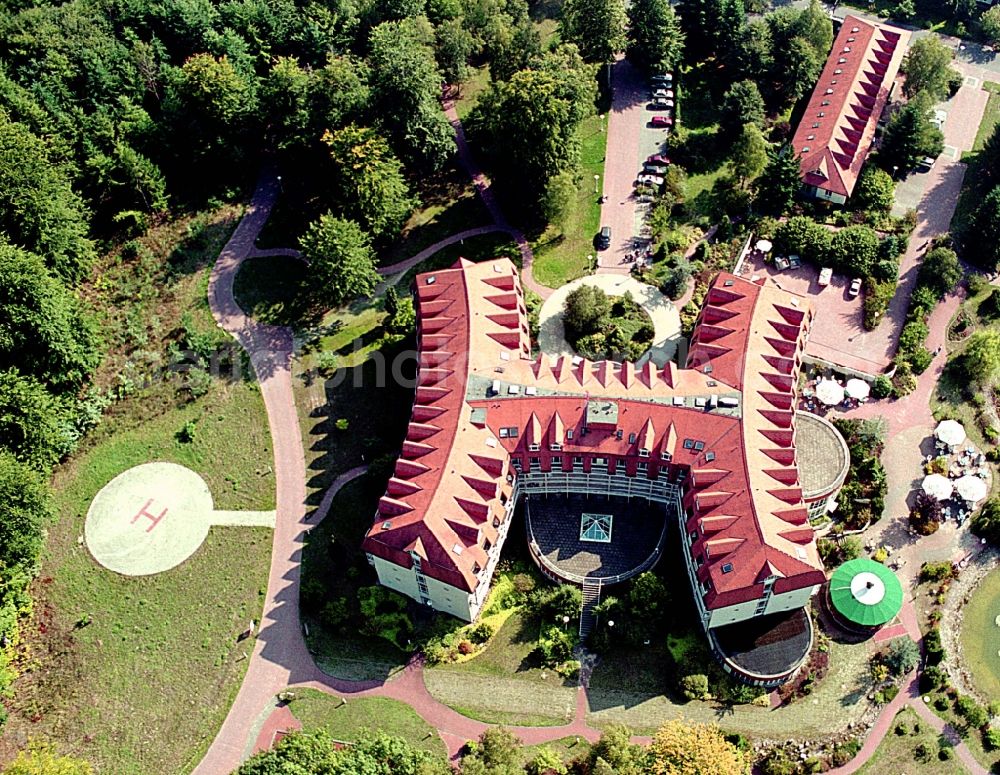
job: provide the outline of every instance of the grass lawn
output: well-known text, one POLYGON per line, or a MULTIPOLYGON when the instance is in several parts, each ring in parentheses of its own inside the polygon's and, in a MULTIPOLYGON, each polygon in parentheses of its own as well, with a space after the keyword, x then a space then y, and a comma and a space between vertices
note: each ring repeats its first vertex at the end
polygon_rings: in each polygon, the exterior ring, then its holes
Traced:
POLYGON ((1000 571, 993 571, 984 578, 963 610, 961 634, 963 661, 973 677, 974 686, 989 700, 1000 700, 1000 628, 997 623, 1000 612, 1000 571))
POLYGON ((910 775, 945 775, 961 773, 965 771, 963 766, 955 760, 942 761, 937 754, 939 747, 939 735, 910 708, 904 708, 896 715, 894 723, 870 760, 858 770, 859 775, 881 775, 891 773, 906 773, 910 775), (919 761, 914 753, 919 745, 925 745, 931 756, 925 761, 919 761), (896 725, 901 725, 906 729, 902 735, 896 731, 896 725), (919 732, 914 732, 915 725, 919 727, 919 732))
MULTIPOLYGON (((930 408, 937 419, 952 418, 962 422, 972 442, 981 449, 989 449, 993 444, 985 439, 979 420, 981 412, 969 398, 964 380, 954 375, 951 369, 946 367, 931 397, 930 408)), ((996 324, 986 318, 980 318, 977 312, 981 303, 993 290, 993 286, 987 286, 983 291, 964 300, 949 325, 949 333, 954 329, 957 321, 962 318, 969 322, 968 334, 985 326, 996 324)), ((959 341, 951 341, 950 336, 946 346, 951 359, 967 345, 968 335, 959 341)))
POLYGON ((929 695, 930 700, 929 706, 933 712, 958 731, 975 759, 989 772, 996 772, 1000 766, 1000 751, 986 751, 983 744, 981 733, 977 730, 968 730, 965 722, 955 711, 953 704, 942 692, 936 692, 929 695), (942 699, 947 700, 947 706, 945 710, 941 710, 936 703, 942 699))
POLYGON ((301 260, 289 256, 251 258, 244 261, 235 279, 234 294, 236 301, 244 311, 261 322, 276 325, 292 325, 300 319, 302 312, 297 303, 299 289, 306 274, 306 264, 301 260))
POLYGON ((433 696, 462 714, 483 721, 510 725, 543 726, 564 724, 571 720, 575 707, 575 681, 566 681, 553 671, 541 668, 533 655, 538 635, 535 624, 516 613, 509 617, 479 655, 467 661, 433 667, 425 670, 425 683, 433 696))
POLYGON ((581 149, 581 170, 576 199, 572 204, 562 234, 550 226, 533 245, 534 255, 533 273, 536 280, 543 285, 556 288, 572 280, 586 275, 589 270, 586 256, 595 255, 594 238, 600 226, 600 207, 597 196, 594 192, 594 174, 600 175, 603 180, 606 148, 606 134, 599 114, 583 120, 580 127, 581 149))
POLYGON ((446 756, 447 749, 434 728, 425 722, 411 707, 400 701, 379 697, 361 697, 344 699, 339 696, 307 688, 294 690, 296 697, 289 706, 293 714, 302 724, 305 731, 324 729, 336 740, 344 742, 353 742, 366 731, 379 731, 404 739, 416 748, 422 749, 440 757, 446 756))
MULTIPOLYGON (((309 532, 302 556, 302 580, 319 579, 331 597, 354 595, 358 587, 376 583, 375 576, 359 549, 364 534, 370 525, 382 488, 362 477, 345 486, 336 496, 326 519, 309 532)), ((357 680, 384 679, 403 668, 407 656, 384 639, 368 637, 349 627, 328 628, 323 626, 320 611, 303 604, 303 615, 308 627, 307 644, 323 671, 338 678, 357 680)))
POLYGON ((475 106, 480 94, 487 89, 491 82, 490 70, 487 64, 482 66, 470 68, 468 77, 461 85, 459 94, 455 104, 459 118, 464 121, 466 117, 475 106))
POLYGON ((983 89, 989 92, 988 102, 978 129, 973 149, 974 152, 981 150, 989 136, 1000 121, 1000 83, 985 81, 981 84, 983 89))
POLYGON ((96 376, 96 384, 118 396, 72 458, 58 468, 53 477, 55 520, 49 529, 38 582, 34 586, 36 615, 26 632, 24 673, 15 685, 0 750, 3 760, 30 737, 51 740, 62 751, 90 760, 97 771, 119 775, 187 772, 200 759, 224 719, 242 678, 252 644, 235 642, 250 620, 260 618, 270 559, 271 531, 259 528, 213 528, 201 548, 180 566, 158 575, 131 579, 100 568, 81 543, 89 501, 111 478, 133 466, 157 459, 191 467, 207 481, 217 508, 265 510, 276 506, 270 437, 264 406, 255 381, 210 378, 201 397, 193 400, 178 373, 161 369, 167 346, 192 337, 213 348, 231 341, 213 322, 205 299, 209 269, 240 215, 240 208, 225 207, 214 212, 184 217, 157 227, 127 251, 103 257, 84 293, 100 324, 109 351, 96 376), (181 444, 175 434, 190 421, 196 425, 194 441, 181 444))

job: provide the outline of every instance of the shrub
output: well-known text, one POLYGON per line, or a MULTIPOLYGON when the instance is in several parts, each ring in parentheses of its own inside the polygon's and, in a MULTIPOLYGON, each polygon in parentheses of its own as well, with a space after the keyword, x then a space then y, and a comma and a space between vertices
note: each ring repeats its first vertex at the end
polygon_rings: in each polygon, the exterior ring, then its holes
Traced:
POLYGON ((871 393, 874 398, 881 399, 889 397, 893 392, 893 386, 891 380, 884 375, 879 375, 873 382, 871 393))
POLYGON ((950 744, 946 744, 940 746, 938 753, 939 760, 944 761, 951 760, 954 756, 954 752, 953 748, 950 744))
POLYGON ((922 374, 929 366, 933 360, 934 354, 925 348, 922 346, 908 356, 908 361, 914 374, 922 374))
POLYGON ((528 613, 542 622, 549 623, 562 620, 565 615, 572 619, 579 616, 582 603, 582 595, 579 588, 569 585, 560 585, 555 587, 546 587, 538 589, 528 598, 528 613))
POLYGON ((684 676, 681 680, 681 689, 683 694, 687 699, 696 700, 705 698, 708 693, 709 687, 708 677, 703 674, 692 674, 684 676))
POLYGON ((914 757, 918 762, 925 763, 929 761, 931 754, 928 744, 920 743, 914 748, 914 757))
POLYGON ((518 573, 512 578, 512 583, 516 591, 522 595, 527 595, 534 591, 536 584, 535 580, 530 574, 522 573, 518 573))
POLYGON ((326 377, 331 377, 338 367, 339 360, 337 354, 331 351, 324 351, 318 354, 316 361, 316 368, 319 373, 326 377))
POLYGON ((921 672, 920 683, 921 692, 931 692, 943 686, 947 682, 947 677, 943 670, 937 666, 928 666, 921 672))
POLYGON ((921 535, 931 535, 939 529, 942 518, 942 507, 939 501, 926 493, 921 492, 917 494, 914 510, 910 514, 910 525, 921 535))
POLYGON ((350 615, 350 611, 348 600, 344 597, 339 597, 330 601, 323 607, 322 614, 323 625, 330 629, 338 629, 347 621, 350 615))
POLYGON ((189 420, 184 425, 176 434, 177 440, 182 443, 191 443, 195 440, 197 432, 197 423, 193 420, 189 420))
POLYGON ((939 665, 944 656, 944 650, 941 641, 940 630, 937 628, 933 628, 924 636, 924 644, 927 654, 927 659, 928 665, 939 665))
POLYGON ((919 647, 908 637, 894 639, 885 656, 885 663, 893 674, 898 677, 906 674, 915 668, 919 661, 919 647))
POLYGON ((984 746, 987 750, 994 751, 1000 749, 1000 729, 992 728, 992 727, 985 730, 982 737, 984 746))
POLYGON ((487 642, 494 633, 494 627, 487 622, 481 622, 468 631, 468 636, 472 643, 479 644, 483 644, 487 642))
POLYGON ((919 580, 922 582, 939 582, 956 577, 954 565, 949 561, 943 561, 941 562, 926 562, 922 564, 920 571, 919 580))
POLYGON ((986 709, 979 705, 973 697, 966 695, 960 695, 955 702, 955 712, 964 719, 970 727, 978 729, 986 725, 989 719, 986 709))
POLYGON ((922 346, 929 333, 929 329, 925 322, 921 320, 913 320, 904 325, 899 337, 898 344, 898 352, 908 355, 914 353, 922 346))
POLYGON ((467 640, 462 640, 458 645, 458 650, 460 654, 465 655, 469 655, 475 652, 475 645, 471 642, 467 640))
POLYGON ((936 247, 925 255, 918 270, 917 281, 918 286, 930 288, 940 299, 955 289, 962 276, 962 270, 957 255, 954 251, 944 247, 936 247))
POLYGON ((894 733, 898 736, 904 736, 908 734, 908 730, 906 725, 900 722, 895 725, 894 729, 894 733))
POLYGON ((860 741, 855 740, 851 740, 843 743, 836 744, 832 753, 832 759, 835 765, 840 766, 847 764, 857 753, 861 747, 860 741))
POLYGON ((869 281, 866 286, 865 299, 863 305, 863 323, 866 330, 874 330, 878 326, 896 291, 896 281, 885 282, 869 281))
POLYGON ((557 626, 549 626, 539 639, 538 645, 543 663, 548 667, 553 668, 571 658, 573 646, 572 638, 566 631, 557 626))

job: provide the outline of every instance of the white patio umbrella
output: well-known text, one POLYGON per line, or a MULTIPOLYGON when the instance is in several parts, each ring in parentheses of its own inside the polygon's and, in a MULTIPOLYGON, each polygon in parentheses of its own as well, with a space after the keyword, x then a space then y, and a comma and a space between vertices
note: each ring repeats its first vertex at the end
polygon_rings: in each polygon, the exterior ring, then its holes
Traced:
POLYGON ((870 394, 870 385, 862 379, 852 378, 847 381, 845 388, 846 394, 851 397, 857 399, 862 399, 867 398, 870 394))
POLYGON ((946 477, 940 474, 932 474, 925 477, 922 483, 922 489, 925 493, 939 501, 944 500, 951 496, 953 489, 952 482, 946 477))
POLYGON ((770 252, 772 250, 773 246, 772 242, 766 239, 760 239, 756 244, 756 249, 761 252, 766 253, 770 252))
POLYGON ((937 439, 950 446, 955 446, 964 442, 966 438, 966 433, 962 424, 954 420, 944 420, 938 424, 935 430, 935 435, 937 439))
POLYGON ((824 379, 819 381, 816 387, 816 397, 824 404, 832 406, 841 403, 844 399, 844 388, 834 380, 824 379))
POLYGON ((978 476, 968 475, 964 475, 955 481, 954 486, 956 491, 963 500, 972 503, 976 503, 985 498, 988 493, 988 486, 986 481, 978 476))

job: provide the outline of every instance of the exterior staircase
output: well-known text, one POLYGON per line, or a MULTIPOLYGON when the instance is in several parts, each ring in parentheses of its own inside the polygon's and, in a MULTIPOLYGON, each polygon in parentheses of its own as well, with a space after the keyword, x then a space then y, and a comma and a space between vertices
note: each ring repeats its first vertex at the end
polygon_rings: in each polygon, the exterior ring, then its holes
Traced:
POLYGON ((582 591, 582 602, 579 626, 579 636, 581 640, 585 640, 593 628, 595 619, 594 608, 600 603, 601 595, 601 580, 587 577, 583 580, 582 591))

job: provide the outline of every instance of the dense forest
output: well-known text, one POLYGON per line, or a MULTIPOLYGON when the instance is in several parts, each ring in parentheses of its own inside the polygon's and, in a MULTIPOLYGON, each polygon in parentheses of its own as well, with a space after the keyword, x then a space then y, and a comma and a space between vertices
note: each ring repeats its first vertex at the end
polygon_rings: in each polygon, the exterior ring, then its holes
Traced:
MULTIPOLYGON (((226 0, 75 0, 63 3, 10 1, 0 4, 0 577, 0 690, 12 682, 20 619, 31 607, 28 585, 39 564, 45 526, 52 516, 48 480, 54 465, 71 453, 117 395, 92 383, 109 345, 105 310, 94 305, 89 288, 99 280, 100 257, 113 251, 125 261, 135 258, 132 239, 180 214, 246 198, 263 164, 277 165, 316 223, 307 234, 302 223, 303 249, 323 244, 331 229, 348 235, 369 263, 371 250, 392 243, 421 198, 424 182, 454 163, 455 132, 440 107, 443 86, 463 79, 470 61, 488 65, 498 80, 480 120, 482 136, 503 130, 500 116, 515 99, 527 105, 543 92, 553 112, 533 136, 540 141, 560 127, 550 141, 559 152, 553 166, 539 168, 528 148, 523 164, 536 167, 542 196, 548 175, 570 168, 574 158, 573 125, 594 106, 593 70, 569 44, 543 52, 524 0, 226 0)), ((370 275, 343 297, 371 289, 370 275)))

